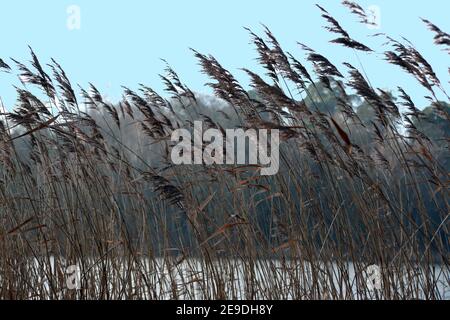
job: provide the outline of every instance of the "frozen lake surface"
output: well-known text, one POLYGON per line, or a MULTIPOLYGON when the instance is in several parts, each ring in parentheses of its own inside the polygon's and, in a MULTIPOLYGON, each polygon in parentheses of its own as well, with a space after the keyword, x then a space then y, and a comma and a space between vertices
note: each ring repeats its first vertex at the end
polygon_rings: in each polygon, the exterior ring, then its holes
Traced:
MULTIPOLYGON (((141 259, 133 261, 126 259, 101 261, 93 259, 70 265, 62 259, 51 258, 40 260, 36 259, 19 270, 18 276, 23 278, 22 290, 28 290, 27 299, 99 299, 242 299, 409 299, 450 299, 449 268, 438 266, 425 266, 395 270, 383 270, 374 265, 347 263, 315 263, 294 261, 262 260, 255 262, 231 259, 216 260, 208 263, 199 259, 175 259, 171 258, 141 259)), ((0 280, 4 277, 0 274, 0 280)))

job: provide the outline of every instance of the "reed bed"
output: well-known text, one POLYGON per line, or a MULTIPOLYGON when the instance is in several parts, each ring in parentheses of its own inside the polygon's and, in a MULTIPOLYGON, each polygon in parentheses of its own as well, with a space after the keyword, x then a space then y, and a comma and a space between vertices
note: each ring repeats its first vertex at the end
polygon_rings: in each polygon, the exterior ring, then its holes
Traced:
MULTIPOLYGON (((12 112, 3 107, 0 126, 0 299, 449 299, 449 256, 448 137, 430 138, 421 128, 438 120, 448 127, 450 99, 431 65, 410 42, 383 35, 388 44, 380 49, 387 63, 396 65, 427 90, 433 116, 427 115, 414 104, 405 88, 390 92, 373 87, 363 69, 347 63, 338 66, 311 48, 299 43, 303 59, 285 52, 269 29, 265 28, 262 36, 248 29, 265 76, 244 68, 251 81, 252 91, 246 90, 214 57, 193 51, 215 94, 214 107, 202 105, 200 95, 190 90, 169 65, 161 77, 167 89, 164 96, 144 85, 135 90, 123 87, 123 99, 117 105, 105 100, 93 84, 87 89, 73 87, 61 66, 55 61, 43 66, 32 50, 30 64, 0 60, 1 71, 17 74, 24 85, 17 89, 17 102, 12 112), (259 166, 235 165, 173 165, 170 159, 171 133, 178 128, 192 129, 194 120, 202 120, 205 128, 280 129, 280 172, 273 176, 261 176, 259 166), (367 282, 365 272, 373 264, 381 269, 381 287, 373 289, 367 282), (67 287, 67 268, 77 264, 80 286, 74 290, 67 287), (364 102, 371 117, 363 120, 352 102, 352 96, 364 102), (333 100, 333 109, 324 108, 326 97, 333 100)), ((319 7, 334 45, 343 45, 357 55, 372 54, 375 50, 354 39, 325 8, 319 7)), ((429 21, 423 20, 433 33, 436 45, 450 53, 450 36, 429 21)), ((344 1, 344 5, 364 23, 369 23, 365 11, 354 2, 344 1)))

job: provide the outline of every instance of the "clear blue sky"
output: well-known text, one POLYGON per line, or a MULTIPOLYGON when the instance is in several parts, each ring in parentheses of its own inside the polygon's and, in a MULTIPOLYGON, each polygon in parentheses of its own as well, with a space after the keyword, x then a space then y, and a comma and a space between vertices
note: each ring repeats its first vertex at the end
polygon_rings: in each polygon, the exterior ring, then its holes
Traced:
MULTIPOLYGON (((381 30, 369 30, 358 22, 337 0, 298 1, 234 0, 221 1, 201 0, 184 1, 90 0, 55 1, 51 0, 35 1, 16 0, 2 3, 0 22, 1 42, 0 57, 12 65, 9 56, 25 62, 29 59, 27 45, 31 45, 43 63, 48 63, 51 56, 63 66, 73 83, 86 87, 90 81, 113 100, 120 98, 122 84, 134 88, 141 82, 161 91, 162 86, 158 77, 164 66, 158 58, 165 58, 179 74, 183 81, 196 91, 210 92, 203 84, 208 80, 200 72, 196 61, 188 48, 192 47, 203 53, 211 53, 245 85, 249 82, 246 77, 238 68, 245 67, 257 70, 254 49, 249 43, 249 35, 242 27, 247 26, 258 32, 262 30, 260 23, 267 25, 277 37, 285 49, 302 59, 303 55, 295 41, 303 42, 325 55, 343 70, 340 63, 346 60, 358 66, 352 51, 329 43, 333 36, 321 27, 325 24, 314 4, 319 2, 334 15, 354 38, 376 48, 382 41, 367 37, 376 32, 385 32, 395 37, 404 36, 412 41, 432 63, 437 73, 449 88, 447 70, 450 60, 448 55, 432 44, 432 35, 418 18, 426 17, 450 33, 450 2, 446 0, 410 1, 374 0, 358 2, 363 6, 378 5, 381 13, 381 30), (67 28, 67 9, 68 5, 78 5, 81 10, 81 30, 71 30, 67 28)), ((427 93, 420 89, 415 82, 396 68, 376 61, 382 56, 361 54, 360 58, 374 86, 386 88, 401 85, 421 103, 425 101, 419 98, 427 93)), ((19 84, 16 76, 0 73, 0 95, 7 106, 11 106, 16 98, 12 84, 19 84)))

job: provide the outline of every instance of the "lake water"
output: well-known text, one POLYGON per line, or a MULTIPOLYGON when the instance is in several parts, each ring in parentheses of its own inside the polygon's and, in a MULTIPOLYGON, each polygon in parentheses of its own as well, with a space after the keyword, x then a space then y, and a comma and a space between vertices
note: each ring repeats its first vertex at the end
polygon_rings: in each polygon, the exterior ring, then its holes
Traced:
POLYGON ((22 268, 20 274, 30 285, 28 298, 96 298, 100 297, 114 299, 289 299, 369 299, 390 298, 413 299, 450 299, 449 268, 435 265, 410 268, 405 268, 400 271, 382 270, 376 265, 366 266, 350 263, 314 263, 294 261, 262 260, 252 263, 241 260, 224 259, 208 263, 199 259, 185 259, 181 261, 171 258, 143 259, 133 262, 124 259, 103 261, 92 259, 69 266, 63 259, 51 259, 36 260, 22 268), (49 287, 53 283, 53 292, 49 287))

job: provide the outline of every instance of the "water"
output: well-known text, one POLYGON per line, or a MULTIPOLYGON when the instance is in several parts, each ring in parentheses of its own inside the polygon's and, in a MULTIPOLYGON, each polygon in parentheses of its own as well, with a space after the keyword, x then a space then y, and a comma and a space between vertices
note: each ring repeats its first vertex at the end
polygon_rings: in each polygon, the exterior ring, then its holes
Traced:
MULTIPOLYGON (((374 265, 370 266, 350 263, 315 263, 294 261, 258 260, 255 264, 248 261, 232 259, 223 259, 208 263, 199 259, 185 259, 181 261, 171 258, 142 259, 133 262, 126 259, 117 259, 104 261, 91 259, 71 265, 62 259, 33 259, 33 263, 23 263, 16 277, 25 281, 29 286, 25 295, 28 299, 45 298, 91 298, 128 299, 309 299, 387 299, 391 298, 412 299, 450 299, 449 268, 436 265, 422 267, 404 268, 400 271, 384 270, 374 265)), ((4 277, 0 274, 0 280, 4 277)))

